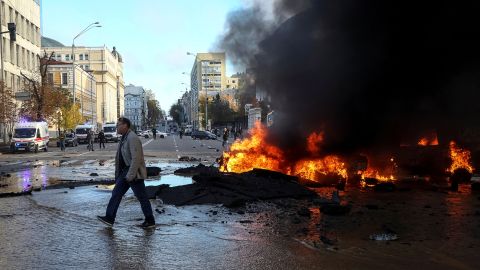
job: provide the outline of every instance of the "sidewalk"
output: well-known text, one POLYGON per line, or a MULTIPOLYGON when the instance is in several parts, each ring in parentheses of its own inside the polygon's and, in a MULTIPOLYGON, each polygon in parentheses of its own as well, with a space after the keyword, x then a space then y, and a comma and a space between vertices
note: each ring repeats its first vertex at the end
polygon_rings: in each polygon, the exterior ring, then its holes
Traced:
POLYGON ((5 144, 2 142, 0 142, 0 156, 3 153, 8 153, 10 152, 10 148, 9 144, 5 144))

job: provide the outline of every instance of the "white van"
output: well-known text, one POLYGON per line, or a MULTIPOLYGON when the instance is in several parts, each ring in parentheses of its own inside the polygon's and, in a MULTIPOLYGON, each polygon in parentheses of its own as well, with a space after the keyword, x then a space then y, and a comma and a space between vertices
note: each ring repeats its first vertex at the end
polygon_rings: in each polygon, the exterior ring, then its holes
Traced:
POLYGON ((48 129, 48 124, 45 122, 21 122, 14 125, 14 132, 12 137, 12 141, 10 146, 12 152, 21 151, 32 151, 36 153, 40 150, 48 151, 49 134, 48 129))
POLYGON ((96 131, 96 127, 95 125, 85 124, 83 125, 79 125, 75 128, 75 132, 77 136, 78 140, 78 143, 88 143, 87 138, 88 133, 92 130, 94 131, 95 136, 94 140, 96 140, 98 135, 96 131))
POLYGON ((106 142, 110 141, 119 142, 120 138, 120 136, 117 132, 116 122, 108 122, 103 125, 103 131, 105 135, 105 140, 106 142))

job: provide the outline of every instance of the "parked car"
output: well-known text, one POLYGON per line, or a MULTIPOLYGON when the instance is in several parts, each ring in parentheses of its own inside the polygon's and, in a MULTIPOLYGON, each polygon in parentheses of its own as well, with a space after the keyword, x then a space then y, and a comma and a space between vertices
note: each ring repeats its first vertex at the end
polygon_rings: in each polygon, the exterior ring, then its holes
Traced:
POLYGON ((168 133, 164 132, 158 132, 157 130, 157 137, 162 138, 166 138, 168 135, 168 133))
POLYGON ((194 130, 191 135, 192 139, 203 139, 210 140, 208 139, 216 140, 217 138, 218 137, 214 134, 208 131, 204 131, 194 130))
POLYGON ((147 139, 154 136, 153 135, 153 134, 151 130, 145 130, 147 131, 143 131, 140 133, 140 137, 141 136, 147 139))
MULTIPOLYGON (((79 142, 78 141, 78 137, 73 133, 67 133, 65 136, 65 146, 67 147, 69 146, 74 147, 78 146, 79 142)), ((57 141, 57 147, 60 147, 60 141, 57 141)))

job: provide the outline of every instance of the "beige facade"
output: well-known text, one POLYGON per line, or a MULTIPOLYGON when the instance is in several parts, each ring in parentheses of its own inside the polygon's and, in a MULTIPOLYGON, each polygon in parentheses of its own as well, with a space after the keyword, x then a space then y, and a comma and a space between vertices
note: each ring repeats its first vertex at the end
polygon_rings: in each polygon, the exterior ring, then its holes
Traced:
MULTIPOLYGON (((100 124, 115 121, 119 117, 124 115, 124 93, 123 64, 122 58, 115 48, 111 51, 105 47, 75 47, 75 63, 81 66, 84 70, 91 71, 95 78, 96 82, 96 101, 97 123, 100 124)), ((43 49, 50 53, 54 53, 54 59, 58 61, 72 62, 72 47, 44 47, 43 49)), ((75 81, 79 78, 77 74, 75 81)))
POLYGON ((21 72, 32 78, 33 72, 38 72, 41 41, 40 26, 40 6, 38 0, 11 0, 7 1, 0 1, 1 5, 0 9, 1 13, 1 32, 8 31, 7 23, 16 23, 16 41, 11 41, 8 33, 2 34, 2 53, 4 68, 4 72, 3 76, 7 87, 11 87, 15 93, 22 92, 22 83, 23 79, 20 72, 21 72))
POLYGON ((235 77, 227 77, 226 80, 226 85, 225 89, 238 89, 239 85, 239 78, 235 77))
POLYGON ((200 97, 211 96, 212 93, 219 92, 226 88, 227 81, 226 70, 226 57, 224 52, 219 53, 200 53, 196 54, 195 61, 192 68, 191 75, 191 94, 192 104, 191 117, 194 127, 197 128, 204 129, 206 124, 205 117, 205 112, 198 112, 200 97))
MULTIPOLYGON (((92 73, 85 70, 78 65, 75 65, 75 86, 76 102, 80 104, 80 111, 86 120, 86 122, 93 123, 97 123, 97 116, 96 112, 97 108, 96 99, 96 80, 92 73)), ((73 67, 71 63, 57 62, 48 65, 48 81, 56 87, 64 88, 69 90, 73 89, 73 67)))

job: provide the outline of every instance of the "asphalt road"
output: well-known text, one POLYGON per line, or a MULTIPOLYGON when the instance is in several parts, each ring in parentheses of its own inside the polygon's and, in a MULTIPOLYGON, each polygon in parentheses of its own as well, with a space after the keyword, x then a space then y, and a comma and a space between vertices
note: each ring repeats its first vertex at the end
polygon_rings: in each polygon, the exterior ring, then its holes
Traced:
MULTIPOLYGON (((186 156, 198 158, 209 161, 213 161, 220 156, 223 150, 222 142, 217 140, 192 140, 191 137, 185 136, 181 139, 176 135, 171 135, 163 139, 159 138, 155 140, 151 139, 141 138, 144 149, 145 158, 157 158, 175 160, 182 156, 186 156)), ((98 143, 95 144, 94 151, 87 151, 87 145, 83 144, 76 147, 67 147, 65 152, 61 152, 54 142, 51 142, 48 152, 31 153, 27 152, 13 153, 4 153, 0 155, 0 161, 23 160, 53 160, 61 158, 73 158, 79 160, 104 159, 113 159, 117 149, 118 143, 106 143, 106 149, 100 149, 98 143)))

